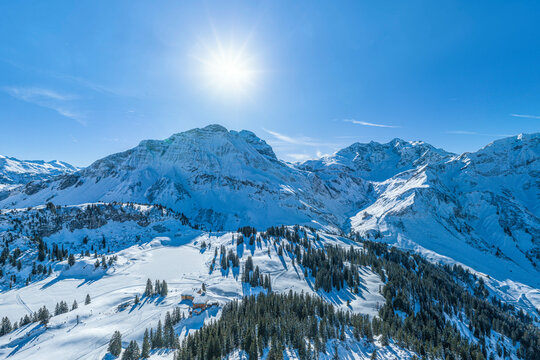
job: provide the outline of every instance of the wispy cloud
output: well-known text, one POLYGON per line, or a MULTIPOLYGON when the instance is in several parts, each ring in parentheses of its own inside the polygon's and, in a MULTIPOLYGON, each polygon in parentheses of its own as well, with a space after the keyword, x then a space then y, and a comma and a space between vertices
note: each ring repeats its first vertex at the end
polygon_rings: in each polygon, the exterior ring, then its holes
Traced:
POLYGON ((447 134, 466 135, 488 136, 495 137, 507 137, 514 136, 511 134, 495 134, 481 133, 472 131, 460 130, 453 130, 451 131, 446 131, 447 134))
POLYGON ((320 141, 319 140, 303 136, 297 136, 293 137, 274 131, 262 128, 264 131, 273 136, 278 140, 285 143, 299 145, 318 147, 323 146, 328 146, 333 147, 337 144, 328 143, 320 141))
POLYGON ((62 116, 75 120, 82 125, 87 125, 82 114, 74 110, 70 101, 77 99, 77 96, 70 94, 60 93, 50 89, 35 87, 23 87, 7 86, 2 88, 6 93, 15 98, 23 101, 53 110, 62 116))
POLYGON ((383 124, 374 123, 363 121, 352 119, 345 119, 342 121, 348 122, 359 125, 366 126, 374 127, 387 128, 400 128, 400 126, 383 124))
POLYGON ((267 133, 269 134, 274 138, 267 140, 268 142, 274 149, 278 155, 281 154, 285 160, 293 162, 300 162, 308 160, 315 159, 325 156, 329 152, 333 152, 345 146, 339 142, 327 142, 300 135, 298 136, 287 135, 279 132, 262 128, 267 133))
POLYGON ((510 114, 511 116, 521 118, 539 119, 540 119, 540 116, 538 115, 522 114, 510 114))

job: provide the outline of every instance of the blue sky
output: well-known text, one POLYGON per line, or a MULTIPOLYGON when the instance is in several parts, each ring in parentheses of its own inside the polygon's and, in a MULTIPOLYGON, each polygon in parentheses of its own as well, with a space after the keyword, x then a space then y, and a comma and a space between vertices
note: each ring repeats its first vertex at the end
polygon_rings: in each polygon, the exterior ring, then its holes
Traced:
POLYGON ((387 141, 397 137, 407 140, 421 140, 454 152, 474 151, 499 137, 540 131, 540 28, 537 17, 540 12, 540 3, 533 1, 294 1, 199 1, 130 1, 5 1, 0 4, 0 154, 26 159, 60 159, 82 167, 101 157, 132 147, 145 138, 159 139, 196 127, 218 122, 230 129, 249 129, 273 145, 281 159, 298 160, 336 151, 354 142, 387 141), (240 91, 215 87, 204 68, 220 46, 239 54, 250 70, 250 82, 240 91))

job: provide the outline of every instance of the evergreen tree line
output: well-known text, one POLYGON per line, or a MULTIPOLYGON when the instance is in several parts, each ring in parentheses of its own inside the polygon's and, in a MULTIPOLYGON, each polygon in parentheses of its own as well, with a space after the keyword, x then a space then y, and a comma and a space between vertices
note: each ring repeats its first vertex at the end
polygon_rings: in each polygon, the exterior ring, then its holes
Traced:
MULTIPOLYGON (((399 344, 424 356, 452 359, 488 359, 494 350, 486 346, 485 337, 489 337, 492 330, 510 338, 517 347, 517 356, 529 360, 540 353, 540 334, 531 317, 509 305, 488 297, 489 293, 482 280, 459 266, 435 265, 415 254, 411 254, 376 242, 362 241, 363 250, 328 245, 325 249, 312 249, 312 241, 296 229, 292 231, 287 227, 269 228, 266 234, 260 233, 263 238, 269 234, 284 235, 290 240, 287 244, 281 244, 279 238, 274 241, 302 266, 305 275, 310 274, 315 277, 315 286, 326 291, 345 288, 357 293, 359 284, 358 267, 369 267, 380 276, 384 284, 382 293, 386 301, 379 311, 380 318, 370 322, 368 332, 382 336, 383 343, 387 343, 389 338, 396 340, 399 344), (445 316, 456 317, 468 325, 478 342, 472 344, 445 316), (397 310, 405 314, 405 318, 397 314, 397 310)), ((216 341, 205 327, 199 331, 205 334, 205 340, 189 340, 187 353, 179 352, 181 359, 187 358, 208 359, 219 357, 217 349, 242 349, 248 351, 253 345, 246 346, 236 340, 230 345, 220 340, 221 332, 214 333, 216 341), (205 345, 217 341, 218 345, 205 345)), ((252 263, 248 260, 245 265, 251 271, 244 270, 243 281, 249 282, 254 280, 246 275, 255 273, 252 263)), ((511 351, 498 344, 496 352, 506 354, 511 351)), ((255 314, 251 322, 255 324, 259 315, 255 314)), ((357 334, 362 329, 355 329, 357 334)))
MULTIPOLYGON (((403 332, 397 334, 401 319, 393 310, 400 310, 406 313, 410 319, 405 319, 409 331, 414 319, 417 328, 425 330, 424 338, 417 340, 413 350, 418 350, 421 354, 428 353, 444 354, 444 346, 439 346, 435 343, 453 344, 451 352, 458 353, 459 331, 445 320, 444 314, 467 320, 469 329, 479 341, 479 348, 483 358, 488 357, 484 339, 493 330, 510 338, 514 345, 519 344, 517 355, 522 358, 528 358, 535 353, 539 353, 540 339, 539 330, 533 324, 533 319, 521 310, 517 310, 511 305, 503 303, 494 297, 488 299, 489 293, 482 279, 475 276, 460 266, 436 265, 432 264, 418 255, 398 250, 377 242, 364 241, 352 233, 352 238, 364 245, 364 250, 346 249, 336 246, 328 246, 324 249, 312 250, 312 241, 307 238, 305 229, 296 226, 292 229, 283 226, 270 228, 260 235, 265 239, 269 236, 278 236, 274 243, 279 245, 278 254, 283 248, 292 259, 302 264, 305 277, 311 273, 315 278, 315 287, 327 291, 349 287, 354 294, 358 292, 358 272, 355 266, 368 266, 380 275, 382 281, 387 283, 382 291, 387 301, 380 311, 386 322, 397 324, 380 327, 384 336, 405 337, 403 332), (435 339, 433 343, 424 341, 432 338, 432 332, 444 333, 443 338, 435 339), (432 319, 437 326, 425 326, 426 317, 432 319), (284 245, 280 244, 279 236, 286 238, 289 242, 284 245), (414 312, 416 305, 422 309, 418 312, 414 312), (473 288, 472 294, 466 289, 473 288), (440 284, 444 284, 442 291, 440 284)), ((508 351, 499 344, 503 354, 508 351)), ((314 241, 319 242, 318 234, 314 241)))
POLYGON ((217 321, 198 330, 186 338, 175 356, 175 360, 200 359, 221 359, 235 350, 244 350, 251 359, 257 359, 262 355, 265 348, 269 348, 268 359, 283 359, 283 349, 292 348, 297 350, 301 359, 308 359, 318 353, 326 351, 326 342, 330 339, 344 339, 348 330, 354 329, 354 335, 359 340, 363 338, 373 338, 369 316, 334 310, 333 306, 317 296, 295 293, 291 291, 287 294, 270 293, 247 297, 240 301, 234 300, 224 306, 221 318, 217 321))
MULTIPOLYGON (((22 213, 19 217, 9 218, 14 227, 3 236, 4 243, 0 256, 0 278, 7 272, 2 267, 9 263, 16 271, 21 271, 23 264, 20 258, 22 254, 21 249, 17 248, 10 253, 9 244, 17 238, 29 237, 31 241, 32 250, 36 249, 35 259, 32 270, 32 275, 26 279, 26 286, 32 281, 32 277, 39 275, 47 276, 52 273, 51 268, 39 263, 50 262, 63 261, 67 259, 70 266, 74 265, 76 260, 75 255, 69 252, 63 245, 53 244, 49 247, 42 239, 43 236, 48 236, 60 230, 65 226, 72 230, 83 228, 85 224, 92 223, 95 228, 107 223, 107 220, 120 221, 125 221, 126 217, 144 226, 148 225, 151 221, 150 215, 140 212, 137 208, 140 204, 130 203, 121 203, 115 202, 89 205, 82 208, 71 208, 64 212, 64 207, 48 202, 44 208, 38 209, 31 213, 32 207, 27 208, 28 213, 22 213)), ((177 212, 158 204, 152 204, 153 210, 164 216, 170 216, 185 225, 191 226, 189 220, 184 214, 177 212)), ((107 248, 105 236, 96 246, 96 250, 92 244, 90 251, 81 252, 81 256, 90 256, 90 252, 94 252, 97 259, 97 249, 107 249, 108 254, 111 250, 107 248)), ((104 268, 109 267, 113 264, 110 259, 105 263, 101 262, 100 266, 104 268)), ((16 283, 17 277, 10 277, 10 288, 16 283)), ((81 240, 85 246, 88 242, 89 238, 85 237, 81 240)), ((13 211, 3 216, 9 217, 13 214, 20 214, 13 211)))
MULTIPOLYGON (((33 238, 32 241, 36 243, 38 252, 36 261, 32 261, 32 268, 31 272, 26 280, 26 286, 31 282, 33 277, 41 275, 48 276, 52 274, 52 269, 51 265, 45 265, 41 262, 54 262, 67 260, 70 267, 76 264, 76 260, 75 255, 64 248, 63 243, 60 247, 57 243, 53 243, 51 248, 40 238, 33 238)), ((6 242, 0 254, 0 265, 5 266, 6 262, 19 271, 21 271, 23 265, 20 258, 22 254, 21 248, 15 248, 10 254, 9 246, 6 242)), ((97 251, 93 254, 96 259, 95 268, 101 267, 105 269, 111 266, 117 259, 116 255, 107 257, 103 255, 100 262, 97 251)), ((13 274, 10 278, 10 288, 16 282, 17 276, 13 274)), ((86 253, 81 252, 81 257, 91 255, 87 249, 86 253)), ((4 272, 0 267, 0 278, 4 272)), ((102 241, 105 242, 105 237, 102 241)))

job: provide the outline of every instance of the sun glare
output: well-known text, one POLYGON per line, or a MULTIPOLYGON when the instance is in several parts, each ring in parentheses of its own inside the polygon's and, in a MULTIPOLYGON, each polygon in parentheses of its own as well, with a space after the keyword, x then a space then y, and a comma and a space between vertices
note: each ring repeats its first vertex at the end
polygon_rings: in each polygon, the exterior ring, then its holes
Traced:
POLYGON ((222 93, 229 95, 237 95, 244 94, 253 87, 256 73, 253 66, 252 59, 246 52, 244 47, 237 47, 231 46, 226 48, 219 44, 215 50, 208 50, 205 56, 199 57, 199 61, 201 62, 203 67, 202 72, 206 80, 208 86, 222 93))

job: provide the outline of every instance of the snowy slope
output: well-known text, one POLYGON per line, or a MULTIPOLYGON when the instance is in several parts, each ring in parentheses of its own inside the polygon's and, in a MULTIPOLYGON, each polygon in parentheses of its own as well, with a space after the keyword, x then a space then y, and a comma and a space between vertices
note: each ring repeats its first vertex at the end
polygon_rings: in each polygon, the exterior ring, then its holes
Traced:
MULTIPOLYGON (((253 288, 241 282, 240 269, 250 255, 263 274, 271 275, 273 291, 284 293, 291 291, 317 294, 338 308, 376 317, 378 308, 386 301, 379 291, 384 284, 375 272, 366 267, 360 269, 361 286, 358 295, 345 291, 314 291, 312 277, 305 277, 301 268, 286 252, 280 256, 274 238, 264 238, 250 246, 247 239, 239 246, 236 240, 241 234, 228 232, 210 233, 190 228, 177 219, 175 214, 158 208, 127 204, 88 204, 68 208, 4 211, 3 216, 32 220, 32 229, 49 229, 50 236, 42 233, 45 244, 62 243, 68 249, 78 251, 86 246, 96 246, 105 235, 107 242, 107 256, 117 256, 117 261, 106 269, 94 267, 94 256, 76 256, 76 264, 70 267, 66 261, 54 263, 53 273, 45 278, 37 278, 27 286, 15 285, 10 289, 3 283, 0 298, 1 315, 14 320, 36 311, 43 306, 53 310, 57 302, 66 301, 70 306, 75 299, 78 303, 78 308, 51 318, 47 327, 32 322, 0 338, 0 358, 17 359, 110 359, 106 345, 115 330, 121 331, 124 349, 131 339, 141 343, 145 328, 155 328, 159 320, 163 321, 165 313, 178 307, 185 318, 174 327, 181 340, 189 333, 219 318, 222 306, 229 301, 266 290, 259 287, 253 288), (240 266, 224 270, 219 267, 211 268, 216 253, 222 246, 240 256, 240 266), (147 278, 167 281, 170 293, 165 297, 146 297, 142 296, 147 278), (32 214, 40 213, 40 217, 47 217, 47 211, 66 219, 66 227, 51 229, 42 221, 34 221, 32 214), (195 296, 193 302, 215 304, 199 314, 192 311, 191 301, 183 299, 183 295, 195 296), (84 216, 92 206, 100 208, 100 216, 84 216), (91 296, 91 304, 83 304, 87 293, 91 296), (204 282, 206 290, 205 294, 198 294, 204 282), (141 300, 139 304, 133 303, 137 294, 141 300), (81 242, 86 237, 90 239, 87 244, 81 242), (135 234, 139 235, 138 239, 129 238, 135 234)), ((374 342, 355 340, 351 332, 346 332, 344 341, 331 340, 327 343, 328 353, 321 355, 320 359, 332 359, 336 349, 340 358, 367 359, 377 349, 378 359, 409 359, 416 355, 392 341, 385 347, 378 336, 374 342)), ((361 245, 343 237, 303 229, 315 248, 320 248, 326 245, 361 248, 361 245)), ((173 359, 172 351, 154 350, 150 359, 173 359)), ((31 255, 22 238, 13 240, 23 251, 23 258, 31 255)), ((4 221, 1 231, 4 240, 12 229, 4 221)), ((466 324, 456 318, 455 323, 468 335, 466 324)), ((299 359, 297 352, 287 351, 287 359, 299 359)), ((240 351, 231 355, 231 359, 247 359, 240 351)), ((498 335, 494 335, 486 341, 493 348, 498 335)), ((501 338, 499 342, 512 349, 509 339, 501 338)), ((24 234, 31 228, 18 229, 24 234)), ((516 303, 516 299, 509 298, 509 303, 516 303)), ((288 241, 281 239, 281 244, 286 245, 288 241)))

